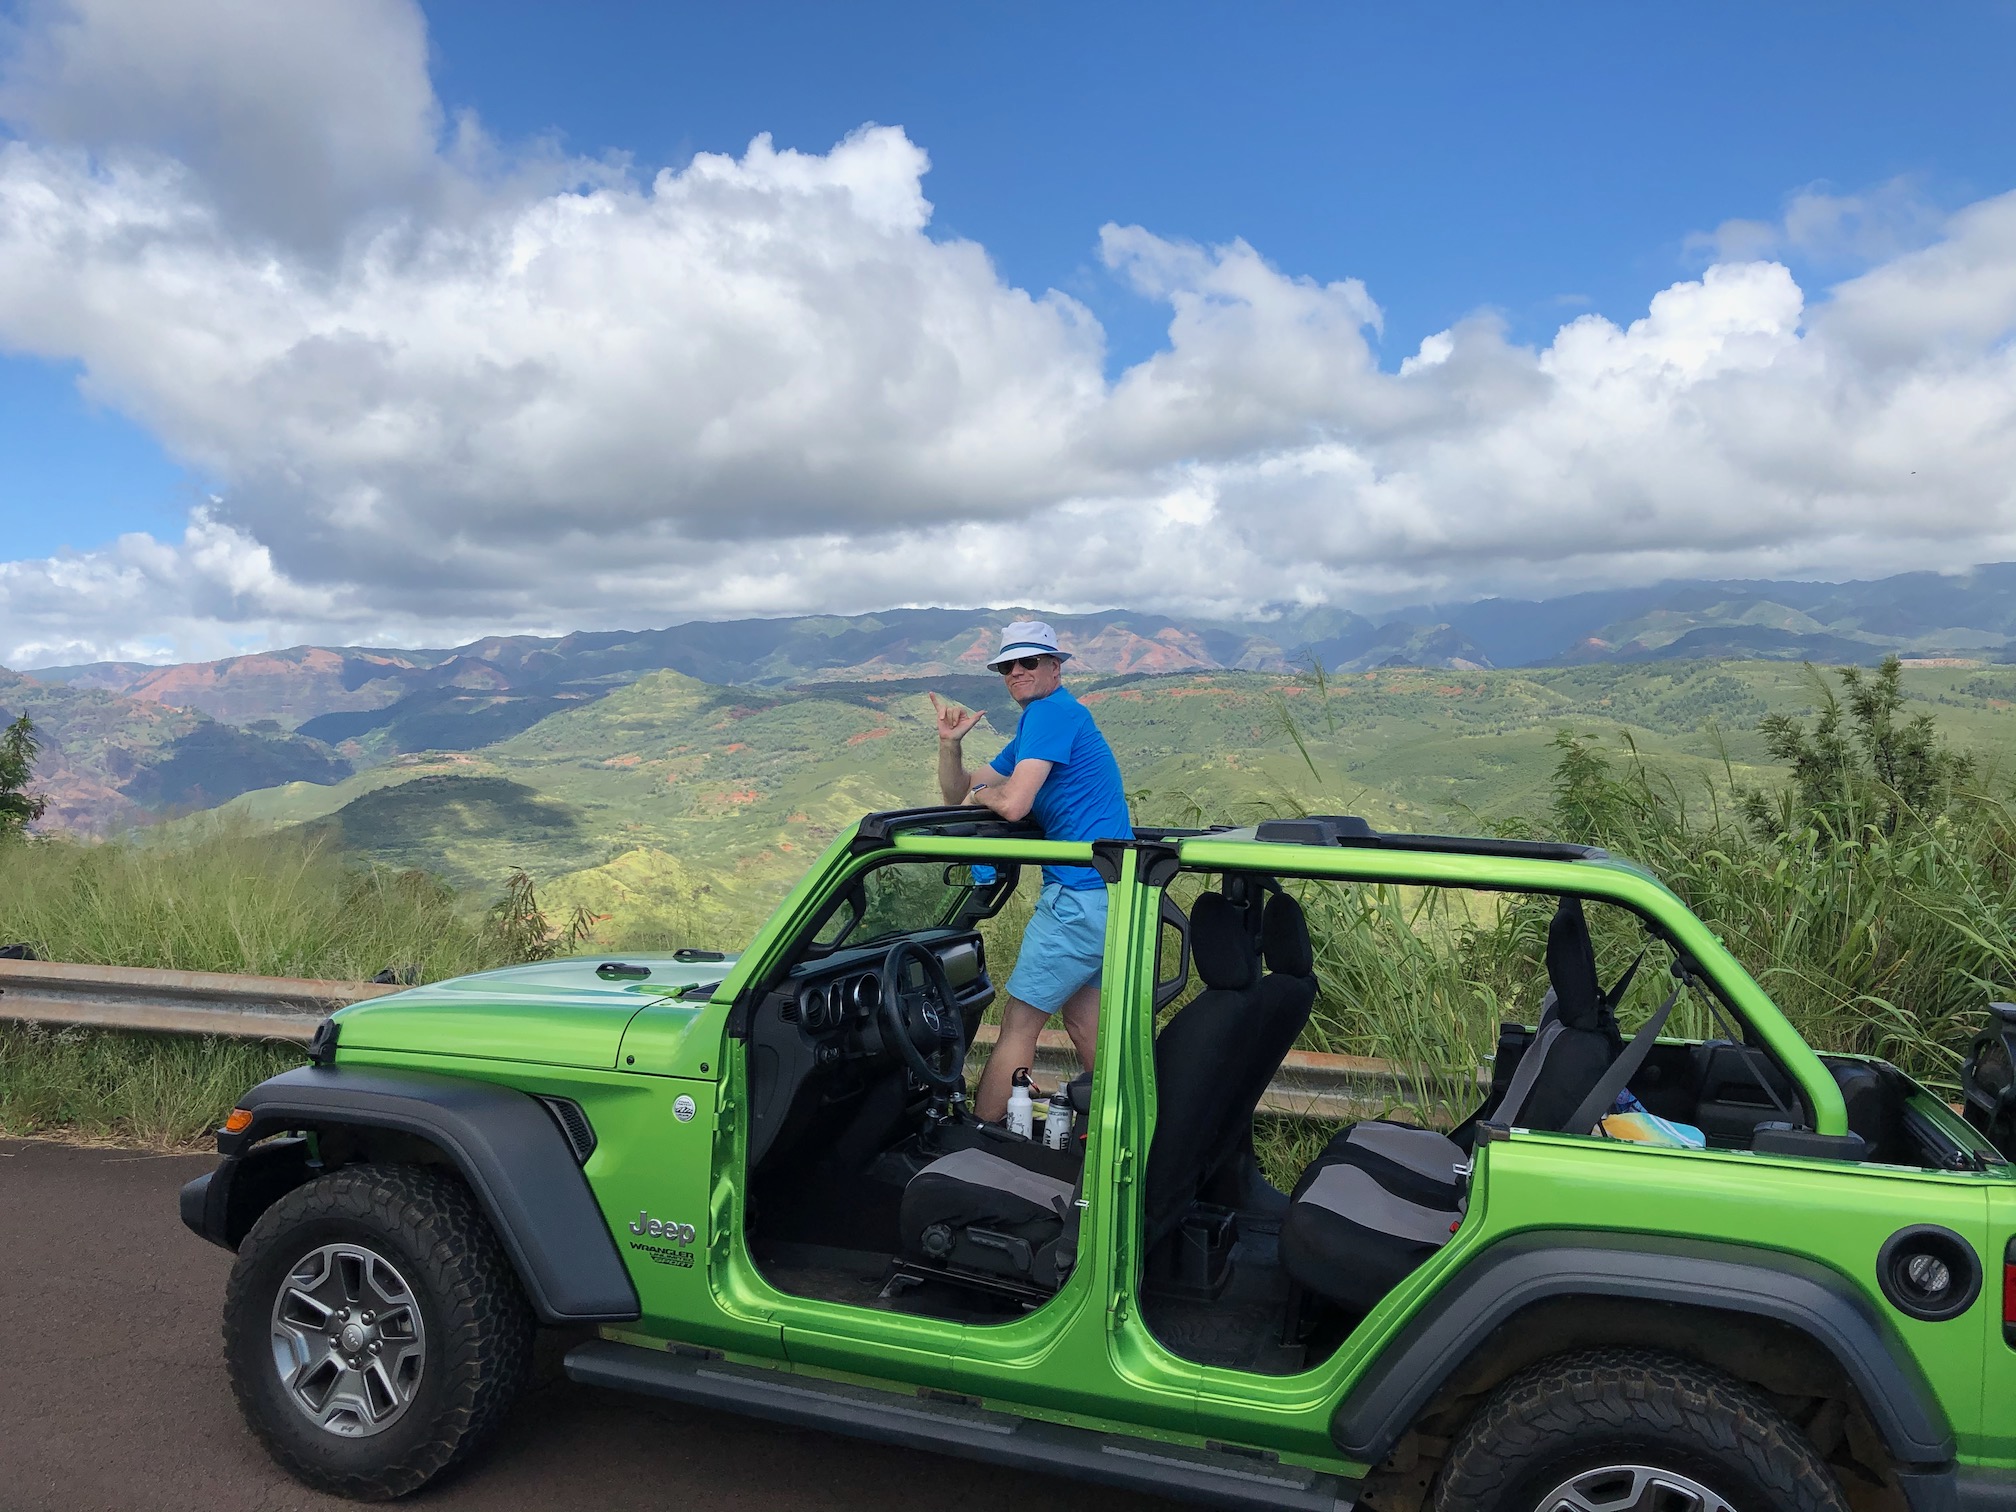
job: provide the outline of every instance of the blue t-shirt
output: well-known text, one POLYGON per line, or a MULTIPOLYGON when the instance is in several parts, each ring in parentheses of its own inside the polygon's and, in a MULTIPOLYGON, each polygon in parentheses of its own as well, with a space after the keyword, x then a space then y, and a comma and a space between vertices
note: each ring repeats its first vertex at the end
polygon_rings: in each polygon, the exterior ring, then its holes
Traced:
MULTIPOLYGON (((1086 709, 1064 686, 1022 708, 1016 734, 990 764, 994 772, 1005 779, 1022 759, 1042 759, 1054 765, 1034 797, 1031 816, 1051 840, 1133 839, 1133 829, 1117 760, 1086 709)), ((1092 867, 1044 866, 1044 879, 1078 891, 1105 886, 1092 867)))

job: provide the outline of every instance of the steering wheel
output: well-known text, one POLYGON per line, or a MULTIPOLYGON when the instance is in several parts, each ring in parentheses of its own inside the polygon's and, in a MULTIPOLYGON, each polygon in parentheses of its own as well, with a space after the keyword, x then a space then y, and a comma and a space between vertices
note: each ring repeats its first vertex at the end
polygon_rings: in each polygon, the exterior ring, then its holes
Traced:
POLYGON ((947 1093, 962 1085, 964 1027, 942 962, 935 953, 914 940, 900 940, 886 953, 880 971, 880 1025, 884 1041, 894 1046, 911 1071, 933 1090, 947 1093), (909 966, 913 960, 921 966, 924 978, 920 987, 905 987, 909 966))

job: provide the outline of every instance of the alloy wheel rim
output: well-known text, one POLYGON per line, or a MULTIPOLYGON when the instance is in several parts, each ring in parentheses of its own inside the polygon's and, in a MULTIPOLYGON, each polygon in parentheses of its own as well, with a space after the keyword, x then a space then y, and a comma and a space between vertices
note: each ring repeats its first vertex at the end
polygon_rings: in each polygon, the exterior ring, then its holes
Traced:
POLYGON ((1539 1500, 1533 1512, 1737 1512, 1733 1505, 1722 1496, 1689 1477, 1667 1469, 1643 1465, 1611 1465, 1578 1473, 1539 1500))
POLYGON ((345 1438, 365 1437, 387 1430, 412 1406, 424 1366, 425 1327, 414 1291, 386 1258, 353 1243, 324 1245, 301 1256, 281 1285, 271 1315, 272 1358, 285 1396, 318 1428, 345 1438))

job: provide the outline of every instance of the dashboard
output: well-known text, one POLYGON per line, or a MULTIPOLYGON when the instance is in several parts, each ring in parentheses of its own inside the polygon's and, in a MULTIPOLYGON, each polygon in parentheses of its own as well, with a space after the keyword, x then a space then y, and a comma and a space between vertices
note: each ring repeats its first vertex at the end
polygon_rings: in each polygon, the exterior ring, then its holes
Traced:
MULTIPOLYGON (((894 938, 800 962, 764 996, 750 1023, 747 1051, 751 1090, 750 1161, 756 1165, 774 1148, 785 1151, 816 1134, 834 1112, 892 1075, 904 1075, 895 1050, 884 1043, 879 1020, 883 960, 894 938)), ((969 1039, 995 989, 987 974, 983 944, 978 932, 943 929, 908 935, 938 956, 969 1039)))
MULTIPOLYGON (((815 1037, 873 1025, 879 1008, 882 986, 880 966, 882 952, 850 952, 848 960, 810 963, 793 972, 778 1012, 782 1021, 798 1023, 802 1032, 815 1037), (862 961, 872 959, 876 965, 861 970, 862 961)), ((985 984, 981 946, 977 937, 966 936, 933 947, 945 969, 957 1005, 965 1009, 974 997, 991 995, 991 984, 985 984)))

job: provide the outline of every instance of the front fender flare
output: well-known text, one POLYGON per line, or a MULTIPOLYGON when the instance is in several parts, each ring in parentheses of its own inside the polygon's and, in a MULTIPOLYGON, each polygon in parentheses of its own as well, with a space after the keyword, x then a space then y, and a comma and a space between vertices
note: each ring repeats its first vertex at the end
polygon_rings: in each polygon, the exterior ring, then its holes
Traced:
POLYGON ((260 1209, 315 1172, 282 1141, 261 1146, 269 1134, 349 1128, 384 1129, 418 1137, 440 1149, 477 1196, 542 1323, 581 1324, 632 1321, 640 1316, 640 1302, 611 1233, 568 1141, 545 1108, 527 1093, 476 1080, 388 1068, 305 1066, 254 1086, 238 1103, 254 1115, 243 1134, 220 1136, 221 1164, 183 1189, 183 1221, 204 1238, 233 1249, 260 1209))
POLYGON ((1946 1466, 1955 1458, 1955 1437, 1931 1387, 1894 1330, 1845 1277, 1802 1257, 1738 1244, 1581 1231, 1541 1231, 1518 1234, 1482 1249, 1433 1295, 1345 1395, 1332 1416, 1331 1436, 1343 1454, 1366 1463, 1380 1463, 1453 1372, 1501 1325, 1537 1302, 1576 1297, 1638 1300, 1769 1318, 1799 1330, 1828 1352, 1859 1392, 1890 1451, 1903 1466, 1946 1466))

